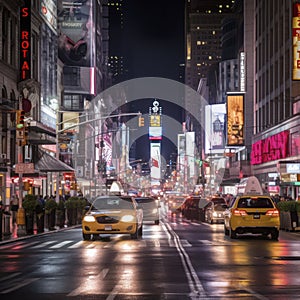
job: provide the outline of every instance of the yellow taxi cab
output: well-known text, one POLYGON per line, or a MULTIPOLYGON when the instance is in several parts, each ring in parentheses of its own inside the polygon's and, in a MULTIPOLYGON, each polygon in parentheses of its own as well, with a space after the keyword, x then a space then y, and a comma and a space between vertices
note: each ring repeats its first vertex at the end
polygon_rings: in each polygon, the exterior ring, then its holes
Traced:
POLYGON ((278 209, 272 199, 269 195, 264 195, 257 177, 251 178, 249 184, 245 189, 244 194, 238 195, 224 212, 224 234, 229 236, 231 238, 236 238, 238 234, 243 234, 247 233, 256 234, 262 234, 265 236, 271 235, 272 240, 277 240, 279 236, 280 221, 278 209))
POLYGON ((84 240, 90 240, 92 235, 94 237, 103 234, 129 234, 132 239, 136 239, 140 236, 142 236, 143 228, 143 210, 138 205, 134 198, 129 196, 111 195, 104 196, 100 196, 95 199, 83 218, 82 223, 82 232, 84 240))

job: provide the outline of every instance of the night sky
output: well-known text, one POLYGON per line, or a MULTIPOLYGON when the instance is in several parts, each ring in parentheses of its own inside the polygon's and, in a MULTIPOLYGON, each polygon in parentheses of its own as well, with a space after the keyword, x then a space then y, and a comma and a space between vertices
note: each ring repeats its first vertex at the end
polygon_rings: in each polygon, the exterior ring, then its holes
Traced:
POLYGON ((126 55, 129 59, 129 73, 132 78, 150 76, 162 77, 179 80, 179 65, 184 63, 184 0, 159 0, 150 1, 126 0, 124 4, 126 8, 125 21, 125 40, 124 42, 126 55))
MULTIPOLYGON (((128 67, 127 79, 143 77, 161 77, 183 82, 183 78, 181 77, 184 73, 184 67, 180 66, 184 61, 184 0, 154 0, 150 1, 126 0, 123 2, 124 20, 124 33, 122 37, 122 45, 125 61, 128 67)), ((149 144, 148 134, 137 140, 135 157, 131 157, 137 159, 142 158, 145 162, 150 158, 149 147, 145 147, 149 144)), ((183 120, 183 113, 181 109, 168 102, 164 102, 163 113, 179 120, 183 120)), ((146 113, 149 111, 149 104, 153 101, 148 99, 148 101, 137 101, 131 102, 130 111, 146 113)), ((167 161, 172 153, 177 152, 176 147, 167 138, 163 138, 162 143, 162 154, 167 161)))

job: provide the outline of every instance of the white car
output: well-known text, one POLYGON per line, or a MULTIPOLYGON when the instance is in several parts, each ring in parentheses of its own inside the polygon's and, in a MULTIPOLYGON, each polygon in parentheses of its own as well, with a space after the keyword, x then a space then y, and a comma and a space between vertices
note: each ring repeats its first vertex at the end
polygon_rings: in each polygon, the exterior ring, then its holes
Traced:
POLYGON ((143 210, 143 220, 146 221, 153 221, 157 226, 159 223, 159 207, 158 201, 160 201, 152 197, 136 197, 135 200, 138 204, 143 210))

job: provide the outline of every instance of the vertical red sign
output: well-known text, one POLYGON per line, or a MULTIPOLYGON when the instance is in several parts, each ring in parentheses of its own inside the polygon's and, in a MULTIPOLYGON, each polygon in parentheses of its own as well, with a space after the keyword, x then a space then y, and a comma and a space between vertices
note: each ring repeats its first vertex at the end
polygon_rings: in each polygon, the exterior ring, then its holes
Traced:
POLYGON ((20 12, 20 81, 26 80, 31 78, 31 0, 24 0, 24 6, 21 7, 20 12))

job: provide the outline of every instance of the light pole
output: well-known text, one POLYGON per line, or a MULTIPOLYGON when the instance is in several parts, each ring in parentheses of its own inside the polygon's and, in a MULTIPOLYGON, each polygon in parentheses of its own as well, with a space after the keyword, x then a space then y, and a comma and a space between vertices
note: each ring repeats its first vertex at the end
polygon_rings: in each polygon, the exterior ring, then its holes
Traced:
MULTIPOLYGON (((104 120, 110 118, 116 118, 124 116, 141 116, 141 112, 135 113, 123 113, 112 115, 101 116, 101 114, 99 113, 95 113, 87 114, 77 117, 79 116, 62 121, 59 119, 60 113, 67 113, 68 111, 57 110, 56 113, 57 114, 56 119, 57 119, 56 126, 56 157, 59 161, 59 135, 63 133, 68 130, 73 129, 81 125, 89 124, 91 123, 92 124, 97 121, 104 120), (80 119, 82 117, 91 116, 95 118, 87 120, 80 122, 80 119), (73 124, 67 127, 62 128, 62 126, 67 123, 73 123, 73 124), (78 121, 79 118, 79 123, 78 121)), ((56 187, 57 192, 56 193, 56 200, 58 203, 59 199, 59 173, 56 179, 56 187)), ((87 137, 90 138, 103 134, 100 128, 100 133, 87 137)), ((102 160, 102 147, 100 150, 100 157, 102 160)), ((81 140, 77 140, 78 143, 81 140)))

